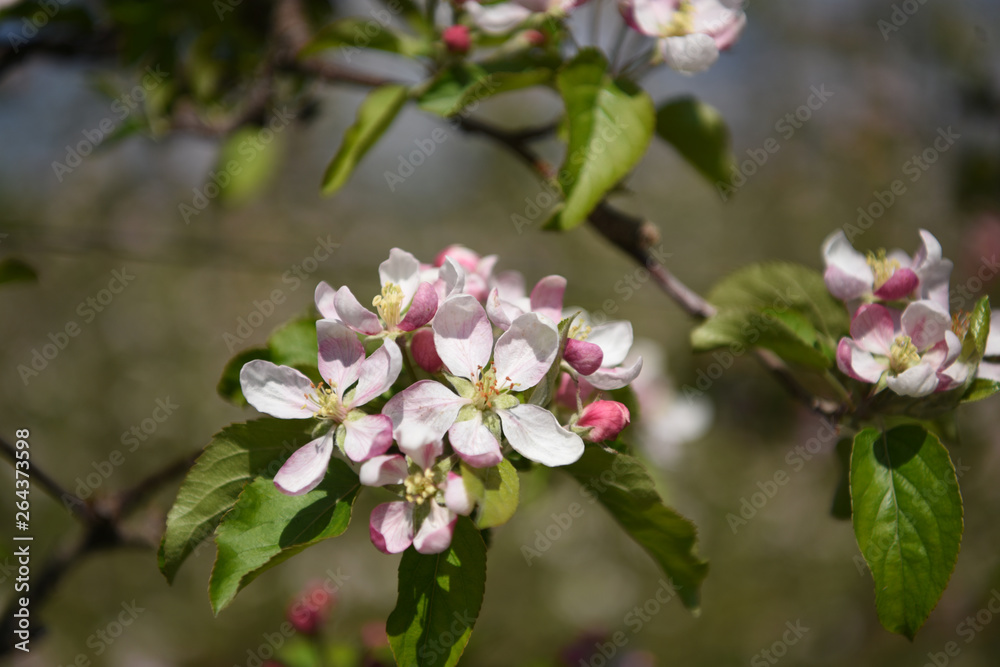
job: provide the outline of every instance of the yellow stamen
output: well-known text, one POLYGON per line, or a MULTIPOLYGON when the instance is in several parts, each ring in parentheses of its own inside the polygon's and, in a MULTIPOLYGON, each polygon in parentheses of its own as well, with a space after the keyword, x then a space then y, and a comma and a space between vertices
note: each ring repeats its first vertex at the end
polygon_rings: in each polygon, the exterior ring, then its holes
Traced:
POLYGON ((920 356, 919 352, 909 336, 898 336, 891 346, 889 359, 890 369, 893 373, 898 374, 903 372, 915 366, 920 363, 920 356))
POLYGON ((416 472, 410 475, 404 480, 405 496, 406 501, 420 505, 437 494, 438 488, 435 482, 433 469, 428 468, 424 470, 416 472))
POLYGON ((379 315, 387 329, 393 329, 398 325, 401 320, 401 313, 403 297, 403 292, 400 287, 392 283, 386 283, 382 288, 381 294, 373 298, 372 304, 377 310, 379 315))
POLYGON ((867 262, 874 274, 875 279, 874 286, 875 291, 884 285, 891 278, 896 270, 900 268, 900 263, 896 260, 887 258, 885 249, 880 249, 875 253, 867 252, 867 262))

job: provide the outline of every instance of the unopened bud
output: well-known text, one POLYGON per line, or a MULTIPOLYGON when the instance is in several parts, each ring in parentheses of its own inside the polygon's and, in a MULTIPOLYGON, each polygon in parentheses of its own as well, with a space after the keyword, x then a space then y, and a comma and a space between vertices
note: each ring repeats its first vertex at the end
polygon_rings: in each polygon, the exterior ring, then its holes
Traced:
POLYGON ((411 339, 410 347, 414 360, 420 368, 429 373, 437 373, 443 366, 443 362, 437 353, 434 342, 434 335, 432 330, 424 328, 419 330, 414 333, 411 339))
POLYGON ((443 31, 442 35, 442 39, 449 52, 461 55, 467 54, 471 47, 471 41, 469 27, 462 25, 453 25, 443 31))
POLYGON ((614 439, 630 422, 630 415, 626 406, 616 401, 597 401, 585 407, 575 426, 585 440, 592 442, 599 442, 614 439), (589 429, 585 432, 581 429, 589 429))

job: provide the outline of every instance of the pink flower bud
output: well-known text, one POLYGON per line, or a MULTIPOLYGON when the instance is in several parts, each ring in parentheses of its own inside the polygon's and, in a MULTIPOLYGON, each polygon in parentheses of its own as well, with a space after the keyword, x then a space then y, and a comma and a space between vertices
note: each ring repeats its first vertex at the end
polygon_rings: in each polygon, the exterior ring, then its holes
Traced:
POLYGON ((592 442, 599 442, 614 439, 630 422, 630 415, 626 406, 619 402, 602 400, 593 403, 585 407, 579 419, 574 426, 578 428, 590 428, 588 432, 581 436, 586 440, 592 442))
POLYGON ((443 31, 442 36, 443 41, 449 52, 462 55, 467 54, 471 47, 471 41, 469 29, 466 25, 453 25, 443 31))
POLYGON ((298 632, 307 635, 315 635, 325 622, 336 600, 334 593, 323 584, 312 584, 289 606, 287 613, 288 620, 298 632))
POLYGON ((429 373, 437 373, 443 366, 443 362, 438 355, 435 347, 433 330, 427 329, 422 329, 415 332, 411 340, 410 348, 415 362, 424 370, 429 373))
POLYGON ((475 273, 481 258, 479 254, 472 250, 464 246, 455 244, 447 247, 440 252, 435 259, 434 265, 438 267, 442 266, 446 257, 449 257, 456 262, 469 273, 475 273))
POLYGON ((539 47, 545 45, 547 41, 547 38, 545 34, 538 30, 532 29, 523 31, 523 36, 530 45, 539 47))

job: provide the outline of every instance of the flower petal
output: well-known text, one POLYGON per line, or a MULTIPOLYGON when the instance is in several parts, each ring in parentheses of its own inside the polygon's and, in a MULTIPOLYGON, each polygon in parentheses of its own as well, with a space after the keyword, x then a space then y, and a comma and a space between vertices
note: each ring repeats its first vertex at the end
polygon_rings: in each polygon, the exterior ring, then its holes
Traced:
POLYGON ((484 309, 474 297, 464 294, 447 299, 440 307, 432 323, 437 353, 451 373, 471 380, 478 377, 479 369, 484 368, 489 361, 493 346, 492 328, 484 309))
POLYGON ((949 283, 954 263, 947 259, 944 260, 941 245, 929 231, 920 229, 921 244, 914 256, 912 266, 920 281, 920 295, 922 299, 929 299, 941 305, 945 310, 949 310, 949 283))
POLYGON ((414 360, 420 368, 429 373, 434 374, 440 371, 443 366, 443 362, 438 355, 434 343, 434 335, 432 330, 428 329, 420 329, 414 333, 410 341, 410 350, 414 360))
POLYGON ((429 513, 424 519, 419 530, 413 539, 413 546, 420 554, 434 554, 443 552, 449 548, 457 518, 456 514, 432 501, 431 500, 429 513))
POLYGON ((402 484, 409 474, 406 459, 401 455, 396 454, 376 456, 364 462, 359 468, 359 481, 366 486, 378 487, 393 484, 402 484))
POLYGON ((569 338, 566 342, 563 359, 573 368, 583 375, 589 375, 601 368, 603 359, 603 351, 599 346, 593 343, 569 338))
POLYGON ((304 494, 314 489, 323 479, 327 471, 333 448, 334 428, 324 435, 308 443, 294 452, 280 468, 273 480, 274 484, 283 494, 296 496, 304 494))
POLYGON ((253 360, 244 365, 240 373, 240 380, 243 393, 248 403, 261 412, 283 419, 297 419, 314 417, 315 412, 309 404, 308 397, 312 396, 315 390, 312 381, 302 373, 290 367, 280 366, 265 360, 253 360))
POLYGON ((392 421, 388 416, 381 414, 365 415, 358 419, 347 419, 343 424, 346 432, 343 445, 345 453, 352 461, 360 462, 385 453, 392 444, 393 440, 392 434, 393 430, 392 421))
POLYGON ((509 379, 514 390, 521 391, 534 386, 543 378, 555 360, 559 345, 559 333, 552 321, 535 313, 526 313, 516 318, 509 329, 501 335, 497 342, 494 355, 498 382, 505 382, 509 379))
POLYGON ((459 475, 453 472, 449 471, 447 477, 447 484, 445 492, 445 500, 447 508, 457 514, 467 516, 471 513, 474 508, 475 504, 468 494, 463 478, 459 475))
POLYGON ((494 277, 493 282, 494 288, 498 290, 501 299, 506 302, 514 302, 525 297, 526 295, 525 281, 523 275, 517 271, 505 271, 494 277))
POLYGON ((443 441, 439 439, 413 448, 403 449, 404 453, 418 466, 422 469, 426 469, 434 466, 438 457, 443 453, 443 441))
POLYGON ((336 310, 335 303, 336 292, 326 281, 321 281, 317 286, 314 295, 315 303, 321 315, 326 319, 340 322, 341 320, 336 310))
POLYGON ((887 368, 887 363, 876 360, 871 353, 863 349, 852 339, 844 337, 840 340, 837 350, 837 358, 838 368, 847 375, 862 382, 877 383, 887 368))
POLYGON ((828 290, 837 298, 846 301, 855 299, 869 292, 874 282, 874 275, 864 255, 854 249, 844 232, 840 230, 830 236, 824 241, 822 253, 827 268, 824 277, 828 290))
POLYGON ((472 419, 456 422, 448 430, 449 439, 455 452, 468 464, 474 467, 488 467, 499 464, 503 457, 501 451, 499 442, 483 423, 481 412, 477 411, 472 419))
POLYGON ((553 414, 547 410, 538 406, 529 404, 522 404, 498 412, 502 423, 503 433, 513 448, 527 458, 547 466, 558 466, 570 464, 578 460, 584 452, 584 443, 580 437, 560 426, 553 414))
POLYGON ((442 262, 438 273, 439 279, 443 284, 444 288, 442 300, 464 292, 466 276, 466 271, 461 264, 450 256, 445 256, 442 262))
POLYGON ((926 396, 934 392, 938 383, 936 369, 929 364, 921 363, 895 376, 890 374, 887 379, 888 387, 897 394, 904 396, 919 397, 926 396))
POLYGON ((395 438, 400 447, 405 450, 418 447, 442 438, 454 422, 462 406, 469 403, 469 399, 463 399, 440 383, 430 380, 421 380, 392 397, 383 408, 382 413, 390 417, 393 424, 395 438))
POLYGON ((380 348, 360 364, 358 384, 355 393, 350 402, 349 407, 353 408, 366 404, 375 397, 388 390, 397 379, 402 367, 402 354, 396 342, 392 340, 385 340, 380 348))
POLYGON ((512 2, 505 2, 495 5, 483 6, 477 2, 470 0, 463 5, 475 24, 487 34, 504 34, 514 29, 528 18, 532 12, 525 8, 512 2))
POLYGON ((880 299, 891 301, 903 299, 910 295, 917 287, 919 283, 918 277, 911 269, 905 268, 901 268, 894 271, 891 277, 882 286, 875 290, 874 295, 880 299))
POLYGON ((427 324, 434 316, 437 310, 438 302, 438 296, 432 284, 425 282, 421 282, 407 312, 402 320, 398 325, 398 330, 409 332, 427 324))
POLYGON ((353 330, 368 335, 374 335, 382 332, 383 327, 376 315, 361 305, 347 286, 342 286, 337 292, 334 300, 336 311, 343 322, 353 330))
POLYGON ((719 58, 719 49, 712 37, 703 33, 695 33, 676 37, 667 37, 659 40, 659 47, 665 63, 674 70, 685 74, 695 74, 706 70, 719 58))
POLYGON ((406 502, 399 501, 381 504, 373 509, 370 518, 370 538, 374 546, 384 553, 389 554, 401 553, 411 545, 413 540, 413 506, 406 502))
POLYGON ((590 375, 586 376, 585 380, 595 388, 604 391, 610 391, 624 387, 629 384, 638 377, 643 365, 643 361, 640 356, 631 366, 621 366, 613 368, 609 368, 603 367, 590 375))
POLYGON ((511 317, 506 311, 506 305, 501 299, 498 289, 494 288, 487 297, 485 308, 491 323, 505 332, 509 328, 511 323, 511 317))
POLYGON ((390 283, 400 287, 403 294, 402 309, 407 308, 417 291, 420 281, 420 263, 411 253, 397 248, 391 248, 388 259, 380 264, 379 269, 380 282, 383 287, 390 283))
POLYGON ((330 384, 340 398, 358 379, 364 357, 364 349, 355 332, 342 323, 325 319, 317 321, 316 326, 319 352, 318 357, 318 368, 322 379, 330 384))
POLYGON ((530 310, 546 317, 556 325, 560 322, 565 291, 567 282, 563 276, 551 275, 540 280, 533 289, 530 296, 530 310))
POLYGON ((860 348, 866 351, 883 355, 888 355, 895 336, 894 324, 889 309, 879 304, 864 304, 858 308, 850 325, 851 336, 857 343, 860 348))
POLYGON ((951 319, 947 310, 943 309, 937 302, 929 300, 922 300, 911 303, 902 314, 901 323, 902 332, 910 338, 918 350, 923 351, 944 340, 946 331, 951 330, 951 319))
POLYGON ((627 321, 613 321, 605 324, 593 326, 585 341, 598 345, 603 353, 602 367, 613 367, 621 365, 625 360, 631 349, 634 340, 632 325, 627 321))

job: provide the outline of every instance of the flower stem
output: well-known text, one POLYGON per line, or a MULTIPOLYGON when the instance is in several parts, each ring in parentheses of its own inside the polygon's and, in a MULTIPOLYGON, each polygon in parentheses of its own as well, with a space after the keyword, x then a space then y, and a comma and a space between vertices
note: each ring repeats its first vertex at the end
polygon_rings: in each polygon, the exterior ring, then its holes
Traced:
POLYGON ((410 356, 408 345, 403 343, 402 340, 397 338, 396 343, 400 348, 404 365, 409 375, 412 382, 416 382, 418 378, 410 356))

